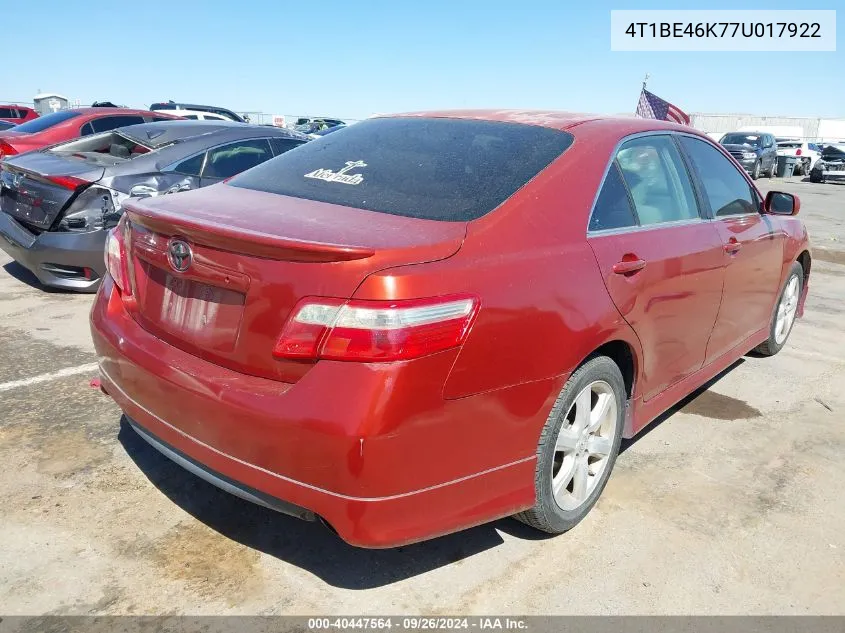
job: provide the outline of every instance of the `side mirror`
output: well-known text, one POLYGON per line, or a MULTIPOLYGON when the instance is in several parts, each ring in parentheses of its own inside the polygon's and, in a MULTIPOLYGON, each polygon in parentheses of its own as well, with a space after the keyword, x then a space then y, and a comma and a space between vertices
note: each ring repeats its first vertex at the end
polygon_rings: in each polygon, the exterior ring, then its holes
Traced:
POLYGON ((153 197, 158 195, 158 191, 154 188, 152 186, 140 184, 132 187, 129 192, 129 197, 138 198, 142 198, 153 197))
POLYGON ((764 207, 765 213, 780 215, 798 215, 800 208, 800 199, 795 195, 789 193, 774 191, 770 191, 766 196, 764 207))

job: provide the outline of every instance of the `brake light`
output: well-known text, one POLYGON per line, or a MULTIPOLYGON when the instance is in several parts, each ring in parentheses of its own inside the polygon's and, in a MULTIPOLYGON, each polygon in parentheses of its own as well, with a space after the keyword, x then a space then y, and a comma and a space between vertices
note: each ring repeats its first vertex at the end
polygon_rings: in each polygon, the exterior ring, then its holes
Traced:
POLYGON ((105 250, 105 261, 106 267, 115 284, 122 293, 127 293, 129 289, 128 278, 126 250, 125 246, 126 242, 126 233, 128 230, 128 225, 124 216, 115 228, 109 231, 107 235, 105 250))
POLYGON ((17 154, 18 152, 12 145, 5 141, 0 140, 0 160, 7 156, 17 154))
POLYGON ((90 182, 82 179, 71 176, 46 176, 47 180, 65 188, 73 190, 81 186, 90 184, 90 182))
POLYGON ((802 153, 802 151, 799 147, 796 151, 796 156, 800 156, 802 153))
POLYGON ((475 296, 452 296, 423 299, 387 301, 349 300, 325 298, 305 298, 296 305, 273 350, 273 355, 278 358, 307 359, 325 359, 368 362, 408 360, 458 346, 463 343, 478 312, 479 301, 475 296))

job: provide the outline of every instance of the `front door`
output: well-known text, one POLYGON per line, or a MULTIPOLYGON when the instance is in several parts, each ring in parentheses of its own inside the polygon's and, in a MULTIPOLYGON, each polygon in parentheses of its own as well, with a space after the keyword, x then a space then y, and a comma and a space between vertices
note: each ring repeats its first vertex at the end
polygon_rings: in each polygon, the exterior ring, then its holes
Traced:
POLYGON ((705 140, 682 135, 679 140, 693 165, 715 226, 722 242, 726 271, 722 303, 707 352, 707 360, 715 359, 746 339, 752 334, 769 325, 782 272, 784 235, 774 228, 771 219, 760 213, 761 201, 755 189, 747 179, 720 150, 705 140))
POLYGON ((707 345, 718 312, 724 277, 724 253, 719 235, 713 224, 701 217, 689 175, 674 140, 666 133, 636 137, 623 144, 606 178, 591 218, 588 237, 612 300, 639 338, 643 353, 638 392, 647 400, 699 369, 704 361, 707 345))

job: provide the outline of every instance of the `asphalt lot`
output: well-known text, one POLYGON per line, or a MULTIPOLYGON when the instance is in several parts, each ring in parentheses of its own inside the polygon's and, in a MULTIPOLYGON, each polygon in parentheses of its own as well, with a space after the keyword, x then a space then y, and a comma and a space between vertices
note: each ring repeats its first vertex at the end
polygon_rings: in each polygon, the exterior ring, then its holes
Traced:
POLYGON ((87 317, 91 297, 43 291, 7 257, 0 261, 0 613, 10 614, 405 614, 707 614, 845 614, 845 326, 845 185, 803 183, 797 178, 787 181, 760 179, 760 187, 788 190, 802 196, 802 214, 814 242, 814 260, 805 318, 797 322, 788 346, 773 359, 746 357, 626 446, 601 501, 585 521, 567 535, 545 539, 512 519, 421 544, 384 552, 352 549, 319 525, 299 522, 224 494, 167 461, 121 424, 119 408, 88 383, 95 374, 87 317), (32 378, 72 367, 78 373, 34 383, 32 378))

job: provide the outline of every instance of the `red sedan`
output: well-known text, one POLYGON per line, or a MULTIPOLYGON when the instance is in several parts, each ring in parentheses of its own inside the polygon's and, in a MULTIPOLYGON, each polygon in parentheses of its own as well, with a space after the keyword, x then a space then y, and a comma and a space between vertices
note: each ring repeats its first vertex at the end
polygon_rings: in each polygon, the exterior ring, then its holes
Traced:
POLYGON ((182 118, 150 111, 121 108, 93 107, 64 110, 41 116, 8 130, 0 131, 0 159, 8 155, 17 154, 96 133, 104 132, 120 127, 147 122, 182 118))
POLYGON ((0 105, 0 121, 5 121, 16 124, 20 124, 29 121, 38 117, 38 113, 33 109, 29 107, 16 105, 0 105))
POLYGON ((107 243, 108 275, 90 315, 104 389, 118 402, 134 429, 154 447, 192 472, 234 494, 305 519, 321 518, 349 543, 367 547, 392 546, 433 537, 511 514, 545 532, 562 533, 577 524, 598 500, 612 469, 622 437, 632 437, 657 416, 750 351, 774 355, 784 345, 806 296, 811 258, 797 198, 784 192, 762 197, 746 173, 722 148, 691 128, 649 120, 601 118, 549 113, 484 111, 416 114, 372 119, 313 141, 217 186, 133 203, 107 243))

